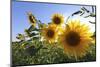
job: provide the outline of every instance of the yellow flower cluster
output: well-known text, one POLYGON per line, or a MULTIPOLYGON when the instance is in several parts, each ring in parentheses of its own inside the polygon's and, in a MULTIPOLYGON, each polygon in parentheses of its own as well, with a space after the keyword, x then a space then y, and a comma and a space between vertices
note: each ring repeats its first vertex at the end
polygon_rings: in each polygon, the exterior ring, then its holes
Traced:
MULTIPOLYGON (((86 56, 86 51, 88 50, 89 46, 89 44, 92 40, 91 36, 94 34, 90 32, 89 26, 88 26, 85 24, 80 23, 80 21, 76 20, 71 20, 67 22, 64 23, 64 19, 63 15, 59 14, 54 14, 51 19, 52 20, 50 24, 49 24, 45 27, 42 28, 41 31, 44 42, 45 41, 49 43, 53 43, 52 44, 56 42, 59 42, 64 49, 64 52, 70 56, 75 56, 75 58, 84 56, 85 54, 86 56), (61 26, 64 25, 66 26, 61 26)), ((35 22, 36 21, 32 22, 34 24, 35 22)))
POLYGON ((58 14, 54 14, 52 17, 52 21, 51 22, 48 26, 43 28, 42 31, 41 31, 44 38, 44 40, 45 40, 50 43, 53 43, 57 41, 59 35, 57 34, 59 34, 61 29, 62 29, 61 26, 64 22, 64 19, 62 15, 58 14))

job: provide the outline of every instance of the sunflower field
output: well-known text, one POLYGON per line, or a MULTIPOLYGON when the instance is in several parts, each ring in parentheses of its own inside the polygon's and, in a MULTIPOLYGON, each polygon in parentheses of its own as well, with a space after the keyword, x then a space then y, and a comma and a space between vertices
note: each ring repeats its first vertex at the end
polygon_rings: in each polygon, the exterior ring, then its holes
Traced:
MULTIPOLYGON (((19 34, 15 37, 20 41, 13 41, 12 44, 12 64, 15 65, 27 65, 34 64, 32 65, 42 64, 51 64, 66 63, 83 62, 96 61, 96 41, 95 43, 96 36, 96 32, 91 32, 89 26, 87 24, 81 23, 81 20, 77 19, 76 20, 70 19, 70 15, 66 21, 64 21, 64 16, 62 14, 58 13, 52 14, 51 18, 51 22, 47 24, 43 23, 42 21, 35 17, 33 13, 32 12, 28 12, 27 15, 27 17, 30 23, 30 27, 24 30, 24 33, 17 33, 19 34)), ((83 7, 78 11, 73 13, 71 16, 79 15, 82 16, 87 12, 88 14, 88 16, 85 16, 85 18, 90 17, 96 17, 95 13, 88 10, 84 7, 83 7)), ((96 22, 88 21, 92 24, 96 24, 96 22)))

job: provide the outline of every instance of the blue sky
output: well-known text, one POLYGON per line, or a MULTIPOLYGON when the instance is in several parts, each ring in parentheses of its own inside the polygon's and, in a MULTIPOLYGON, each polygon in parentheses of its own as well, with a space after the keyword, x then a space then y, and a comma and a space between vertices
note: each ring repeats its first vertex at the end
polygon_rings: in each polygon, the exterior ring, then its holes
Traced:
MULTIPOLYGON (((65 4, 67 5, 63 4, 53 4, 41 3, 27 2, 17 2, 13 1, 12 4, 12 40, 16 40, 16 37, 18 33, 24 33, 24 29, 25 29, 29 28, 30 24, 28 20, 27 13, 28 12, 32 12, 35 16, 36 18, 40 20, 44 23, 47 23, 51 21, 51 17, 54 13, 58 13, 63 14, 66 19, 69 15, 70 15, 76 11, 77 11, 83 6, 77 5, 69 5, 65 4)), ((91 9, 91 7, 89 6, 84 6, 88 9, 91 9)))

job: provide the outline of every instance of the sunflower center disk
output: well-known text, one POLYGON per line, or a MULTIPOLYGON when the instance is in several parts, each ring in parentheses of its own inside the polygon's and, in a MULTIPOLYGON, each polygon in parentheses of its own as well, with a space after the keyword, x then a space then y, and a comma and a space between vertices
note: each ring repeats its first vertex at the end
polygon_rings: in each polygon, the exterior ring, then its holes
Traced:
POLYGON ((55 25, 56 24, 60 24, 61 23, 61 19, 59 17, 55 17, 54 20, 55 25))
POLYGON ((52 38, 54 35, 54 31, 52 30, 48 30, 47 32, 47 36, 50 38, 52 38))
POLYGON ((66 43, 67 41, 68 45, 73 46, 77 46, 80 42, 80 37, 78 33, 74 32, 69 32, 69 34, 67 34, 66 39, 66 43))

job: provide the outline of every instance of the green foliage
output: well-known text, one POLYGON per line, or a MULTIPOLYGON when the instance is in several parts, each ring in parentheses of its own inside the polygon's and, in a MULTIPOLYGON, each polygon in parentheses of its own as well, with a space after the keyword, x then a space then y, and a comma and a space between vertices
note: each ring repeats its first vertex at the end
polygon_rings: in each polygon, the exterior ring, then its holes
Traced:
MULTIPOLYGON (((95 11, 95 9, 94 6, 92 6, 92 11, 88 10, 87 8, 83 7, 79 10, 75 12, 71 16, 74 16, 74 15, 80 15, 80 16, 84 16, 84 18, 94 17, 95 18, 96 17, 96 13, 94 11, 95 11), (85 15, 85 16, 84 15, 85 15)), ((95 24, 97 22, 89 21, 91 24, 95 24)))
POLYGON ((87 55, 82 58, 80 58, 77 60, 73 57, 70 58, 64 53, 62 48, 60 47, 51 46, 51 44, 47 44, 45 45, 40 42, 36 41, 30 43, 26 42, 22 42, 25 43, 22 47, 22 44, 18 42, 16 43, 17 42, 12 43, 12 48, 13 52, 12 50, 13 64, 16 65, 20 65, 35 64, 43 64, 58 63, 68 63, 82 61, 82 62, 85 61, 83 62, 88 61, 95 61, 96 59, 95 44, 93 47, 93 45, 89 47, 92 47, 88 53, 87 55))

